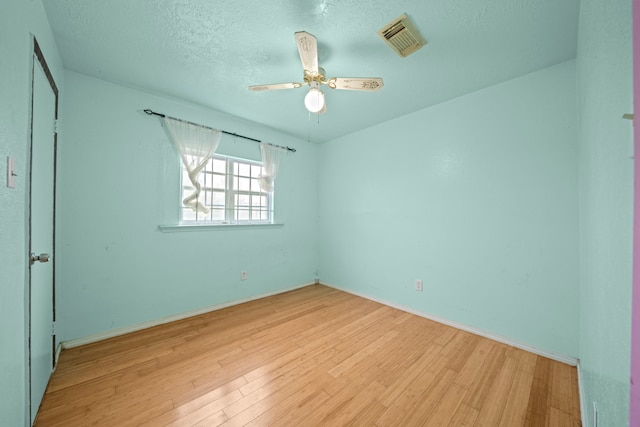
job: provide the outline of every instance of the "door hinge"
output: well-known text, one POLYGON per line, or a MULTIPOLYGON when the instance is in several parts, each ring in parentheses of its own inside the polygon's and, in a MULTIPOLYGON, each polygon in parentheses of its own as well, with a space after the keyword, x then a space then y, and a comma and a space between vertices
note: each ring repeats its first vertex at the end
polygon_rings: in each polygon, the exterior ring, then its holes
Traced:
POLYGON ((59 121, 58 119, 54 119, 54 126, 53 124, 54 133, 58 133, 59 129, 59 121))
POLYGON ((52 336, 55 336, 56 334, 56 323, 54 320, 52 323, 52 336))

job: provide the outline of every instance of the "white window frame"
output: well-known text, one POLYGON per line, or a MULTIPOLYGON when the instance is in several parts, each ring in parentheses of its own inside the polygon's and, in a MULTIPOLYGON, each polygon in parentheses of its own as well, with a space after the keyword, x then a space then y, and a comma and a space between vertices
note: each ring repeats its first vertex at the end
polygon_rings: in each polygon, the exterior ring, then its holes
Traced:
POLYGON ((180 225, 233 225, 274 224, 273 193, 266 192, 261 189, 257 177, 263 171, 262 162, 215 154, 202 172, 199 181, 202 187, 200 199, 206 207, 210 209, 210 213, 194 212, 182 204, 182 200, 194 190, 190 181, 185 176, 185 166, 181 166, 181 187, 179 204, 180 208, 180 225), (224 206, 220 202, 218 197, 218 205, 214 203, 214 193, 224 194, 224 206), (225 164, 224 171, 214 169, 214 160, 219 167, 222 160, 225 164), (224 183, 220 184, 220 176, 224 176, 224 183), (214 184, 214 177, 217 177, 218 184, 214 184), (224 212, 223 219, 220 214, 224 212), (247 182, 249 186, 247 191, 247 182), (244 187, 241 191, 240 187, 244 187))

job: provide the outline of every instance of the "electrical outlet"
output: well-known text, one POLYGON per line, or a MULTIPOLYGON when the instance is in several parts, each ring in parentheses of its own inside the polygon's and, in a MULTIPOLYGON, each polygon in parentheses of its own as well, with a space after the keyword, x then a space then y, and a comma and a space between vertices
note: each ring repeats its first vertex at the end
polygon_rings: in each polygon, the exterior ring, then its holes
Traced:
POLYGON ((423 281, 419 279, 416 279, 415 284, 415 290, 418 291, 422 292, 423 290, 423 281))
POLYGON ((247 280, 247 272, 245 271, 241 271, 241 280, 243 281, 247 280))

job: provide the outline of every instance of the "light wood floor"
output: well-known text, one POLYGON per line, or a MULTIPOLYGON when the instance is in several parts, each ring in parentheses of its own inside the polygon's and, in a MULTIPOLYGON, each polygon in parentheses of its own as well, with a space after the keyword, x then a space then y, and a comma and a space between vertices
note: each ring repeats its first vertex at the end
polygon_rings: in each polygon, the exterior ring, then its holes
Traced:
POLYGON ((576 368, 342 292, 317 285, 61 352, 59 366, 52 377, 37 419, 37 426, 219 426, 344 426, 581 426, 576 368))

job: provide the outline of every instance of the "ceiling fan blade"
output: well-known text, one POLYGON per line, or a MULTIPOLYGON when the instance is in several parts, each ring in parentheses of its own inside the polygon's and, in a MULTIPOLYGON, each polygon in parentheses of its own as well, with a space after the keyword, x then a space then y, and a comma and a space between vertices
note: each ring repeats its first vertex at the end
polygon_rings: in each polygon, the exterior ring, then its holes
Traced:
POLYGON ((304 70, 314 75, 318 73, 318 62, 317 39, 311 34, 303 31, 301 32, 296 32, 295 36, 302 65, 304 70))
POLYGON ((325 83, 332 89, 366 91, 377 91, 382 88, 384 84, 382 78, 352 78, 332 77, 325 83))
POLYGON ((279 90, 284 89, 291 89, 298 88, 304 85, 303 83, 298 83, 293 82, 289 83, 270 84, 262 85, 253 85, 248 87, 249 90, 254 91, 279 90))

